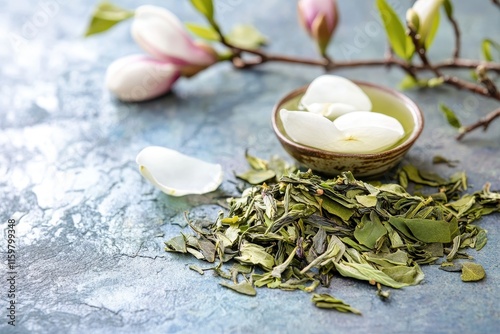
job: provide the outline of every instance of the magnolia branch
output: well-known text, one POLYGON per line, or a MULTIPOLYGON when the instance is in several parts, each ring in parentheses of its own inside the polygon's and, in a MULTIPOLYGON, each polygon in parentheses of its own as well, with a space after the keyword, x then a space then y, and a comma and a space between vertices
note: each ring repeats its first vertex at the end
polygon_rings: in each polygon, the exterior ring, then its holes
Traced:
MULTIPOLYGON (((248 49, 235 46, 222 38, 220 42, 231 49, 233 54, 231 60, 234 66, 242 69, 249 68, 270 62, 279 62, 308 65, 322 67, 327 71, 331 71, 343 68, 362 67, 375 67, 379 66, 392 67, 398 67, 410 75, 415 78, 418 72, 429 71, 433 72, 438 78, 442 78, 443 83, 459 89, 464 89, 480 95, 500 101, 500 93, 492 81, 484 75, 487 79, 480 80, 483 86, 452 76, 443 73, 442 70, 449 69, 479 69, 484 73, 490 71, 500 73, 500 64, 494 62, 490 62, 458 58, 460 50, 459 35, 459 31, 455 30, 457 41, 454 53, 454 58, 431 64, 428 59, 424 48, 420 47, 416 47, 417 53, 422 63, 418 64, 409 63, 394 57, 391 52, 383 59, 368 60, 334 61, 330 59, 315 59, 267 53, 259 49, 248 49), (244 59, 245 54, 256 56, 251 59, 244 59)), ((467 134, 478 128, 482 127, 485 131, 493 120, 500 117, 500 111, 496 110, 485 117, 470 125, 462 128, 461 132, 457 139, 460 140, 467 134)), ((418 45, 417 36, 413 35, 412 40, 418 45)))
POLYGON ((478 121, 477 122, 465 127, 460 130, 461 133, 457 136, 457 139, 460 140, 468 133, 469 133, 478 128, 483 128, 483 131, 486 131, 488 127, 492 122, 496 118, 500 117, 500 108, 493 111, 478 121))

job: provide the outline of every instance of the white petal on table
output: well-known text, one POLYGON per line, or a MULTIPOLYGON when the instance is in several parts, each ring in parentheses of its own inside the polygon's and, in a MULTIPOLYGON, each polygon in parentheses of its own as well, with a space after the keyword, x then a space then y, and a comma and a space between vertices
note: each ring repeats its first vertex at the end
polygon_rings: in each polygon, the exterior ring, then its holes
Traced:
POLYGON ((182 196, 190 194, 204 194, 215 190, 222 183, 223 175, 221 165, 209 163, 183 154, 177 151, 163 147, 155 146, 150 146, 142 150, 137 156, 136 161, 139 166, 141 174, 153 184, 168 195, 177 196, 182 196))
POLYGON ((322 75, 313 80, 306 91, 300 102, 302 106, 309 110, 309 108, 312 104, 321 103, 325 103, 329 104, 336 103, 340 103, 352 106, 356 110, 365 110, 370 111, 372 108, 372 104, 369 98, 361 89, 361 88, 351 81, 343 77, 332 75, 322 75))

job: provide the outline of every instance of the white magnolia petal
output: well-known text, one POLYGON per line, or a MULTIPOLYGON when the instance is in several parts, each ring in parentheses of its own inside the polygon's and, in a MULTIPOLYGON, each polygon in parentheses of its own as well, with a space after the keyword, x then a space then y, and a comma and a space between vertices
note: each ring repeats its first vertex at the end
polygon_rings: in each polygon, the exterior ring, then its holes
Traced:
POLYGON ((156 59, 142 55, 132 55, 126 57, 120 58, 112 63, 108 68, 106 74, 106 84, 109 90, 115 94, 120 99, 124 101, 141 101, 151 99, 159 96, 169 91, 174 83, 180 76, 179 70, 172 64, 162 62, 156 59))
POLYGON ((339 141, 342 137, 342 135, 330 120, 318 114, 307 112, 282 110, 280 112, 280 117, 286 134, 295 142, 308 146, 324 150, 335 151, 336 149, 335 143, 339 141))
POLYGON ((404 128, 398 120, 393 117, 381 113, 366 111, 356 111, 351 113, 344 115, 336 119, 333 123, 340 131, 344 131, 348 129, 363 127, 369 127, 371 126, 378 127, 393 131, 400 134, 402 136, 404 136, 405 132, 404 128))
POLYGON ((326 117, 330 119, 331 120, 333 120, 343 115, 357 110, 354 106, 342 103, 333 103, 328 106, 327 110, 324 115, 326 117))
POLYGON ((343 134, 342 142, 338 144, 339 152, 346 153, 374 153, 382 151, 389 148, 398 142, 404 136, 405 132, 399 121, 392 117, 383 114, 363 111, 358 111, 346 114, 336 119, 333 123, 343 134))
POLYGON ((413 10, 417 13, 420 22, 418 31, 420 35, 422 40, 426 39, 431 29, 431 27, 436 16, 439 12, 439 9, 443 2, 443 0, 417 0, 413 6, 413 10))
POLYGON ((301 104, 307 109, 309 110, 309 106, 314 103, 340 103, 350 105, 356 110, 372 110, 372 104, 369 98, 358 86, 348 79, 339 76, 331 75, 322 75, 313 80, 301 100, 301 104))
POLYGON ((351 105, 346 104, 342 103, 314 103, 308 106, 308 111, 314 113, 319 114, 331 120, 333 120, 340 116, 353 111, 356 111, 356 108, 351 105))
POLYGON ((182 196, 190 194, 204 194, 215 190, 222 183, 223 177, 222 169, 221 165, 209 163, 183 154, 177 151, 163 147, 151 146, 143 149, 137 156, 136 161, 139 166, 141 174, 153 184, 168 195, 177 196, 182 196))

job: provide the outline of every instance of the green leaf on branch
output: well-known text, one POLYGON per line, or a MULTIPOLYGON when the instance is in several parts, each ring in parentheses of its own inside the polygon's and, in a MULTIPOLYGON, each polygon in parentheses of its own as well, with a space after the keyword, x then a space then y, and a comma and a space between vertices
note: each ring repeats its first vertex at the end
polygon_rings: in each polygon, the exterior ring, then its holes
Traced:
POLYGON ((219 35, 216 30, 211 27, 207 27, 194 23, 185 23, 186 28, 192 33, 196 36, 209 41, 219 41, 220 39, 219 35))
POLYGON ((433 22, 426 39, 425 42, 425 48, 428 50, 432 44, 434 40, 438 30, 440 22, 440 16, 439 12, 437 12, 433 22))
POLYGON ((214 10, 213 1, 211 0, 190 0, 192 4, 200 13, 206 17, 209 22, 213 22, 214 14, 214 10))
POLYGON ((482 48, 483 56, 486 61, 493 61, 494 59, 493 55, 492 54, 492 48, 496 50, 499 56, 500 54, 500 44, 490 39, 484 39, 482 43, 482 48))
POLYGON ((441 111, 443 112, 447 120, 450 125, 456 128, 460 128, 461 127, 461 123, 459 119, 457 117, 454 111, 445 105, 441 103, 440 106, 441 111))
POLYGON ((432 78, 427 81, 427 86, 431 88, 441 85, 444 83, 444 78, 442 77, 435 77, 437 78, 432 78))
POLYGON ((226 37, 229 42, 235 46, 238 47, 250 49, 257 49, 266 44, 267 38, 252 25, 236 25, 229 33, 226 37))
POLYGON ((95 9, 93 13, 92 18, 89 24, 85 33, 85 37, 104 32, 108 30, 117 24, 132 17, 135 12, 124 9, 113 4, 109 2, 101 2, 95 9))
POLYGON ((453 15, 453 6, 451 0, 444 0, 443 5, 446 13, 449 18, 451 18, 453 15))
POLYGON ((419 82, 412 76, 407 74, 399 84, 399 88, 403 90, 406 90, 419 86, 419 82))
POLYGON ((377 0, 377 6, 383 22, 387 35, 390 44, 395 53, 400 57, 404 59, 410 59, 414 52, 414 47, 409 36, 406 35, 405 28, 401 21, 395 12, 389 4, 384 0, 377 0))

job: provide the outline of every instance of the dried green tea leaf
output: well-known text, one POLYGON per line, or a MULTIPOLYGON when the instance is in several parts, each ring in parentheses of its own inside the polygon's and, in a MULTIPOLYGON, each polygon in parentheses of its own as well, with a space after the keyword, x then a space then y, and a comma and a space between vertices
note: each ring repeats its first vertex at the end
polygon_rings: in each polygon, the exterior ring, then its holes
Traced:
POLYGON ((166 242, 165 243, 166 247, 165 248, 166 251, 170 252, 187 253, 186 245, 186 241, 183 235, 181 235, 173 238, 166 242))
POLYGON ((416 285, 420 283, 424 278, 424 274, 418 264, 416 264, 412 267, 404 266, 398 266, 381 268, 382 273, 383 272, 396 281, 401 283, 405 283, 411 285, 416 285))
POLYGON ((442 243, 448 243, 452 240, 451 236, 452 234, 453 224, 447 222, 442 220, 418 219, 411 219, 400 217, 389 217, 389 223, 406 235, 410 235, 423 242, 429 243, 433 243, 437 242, 442 243), (407 234, 409 230, 411 234, 407 234))
POLYGON ((204 275, 204 273, 203 269, 196 265, 190 265, 189 268, 190 269, 194 271, 195 271, 201 275, 204 275))
POLYGON ((432 161, 434 165, 435 164, 445 164, 449 166, 450 167, 456 167, 459 161, 457 160, 450 160, 442 156, 438 155, 434 156, 432 161))
POLYGON ((462 264, 462 273, 461 277, 462 281, 467 282, 477 281, 482 280, 485 276, 486 274, 484 268, 479 264, 471 262, 466 262, 462 264))
POLYGON ((294 259, 298 247, 297 245, 289 255, 287 259, 281 264, 277 266, 275 266, 272 270, 271 276, 277 278, 281 278, 281 275, 285 269, 289 266, 292 260, 294 259))
POLYGON ((385 267, 396 266, 407 266, 409 261, 408 253, 399 249, 398 249, 393 253, 389 253, 385 252, 376 254, 378 253, 369 252, 363 253, 363 257, 368 261, 385 267))
POLYGON ((255 289, 250 282, 244 282, 236 284, 232 284, 225 282, 220 282, 219 284, 224 287, 232 290, 241 294, 242 294, 250 296, 255 296, 257 293, 255 289))
POLYGON ((398 282, 383 272, 367 264, 363 264, 351 263, 342 261, 336 264, 335 262, 335 267, 340 274, 345 277, 349 277, 370 282, 377 282, 386 286, 394 288, 401 288, 409 285, 408 283, 404 283, 398 282))
POLYGON ((355 197, 358 202, 359 203, 366 207, 375 207, 377 203, 377 197, 374 195, 362 195, 364 196, 359 195, 355 197))
POLYGON ((267 270, 271 270, 274 265, 274 260, 273 256, 266 252, 265 248, 259 245, 244 241, 240 248, 240 256, 234 258, 241 262, 249 264, 258 265, 267 270))
POLYGON ((346 313, 347 312, 353 313, 359 315, 363 315, 360 311, 352 307, 341 300, 334 297, 328 294, 314 294, 312 298, 312 302, 314 303, 316 307, 326 309, 331 309, 346 313))
POLYGON ((450 272, 458 272, 462 271, 462 264, 460 264, 452 262, 443 262, 440 267, 439 269, 450 272))
POLYGON ((347 221, 351 218, 354 213, 354 210, 353 210, 325 197, 323 198, 322 196, 322 200, 323 200, 321 204, 323 209, 324 209, 328 212, 337 216, 341 218, 342 220, 347 221))
POLYGON ((486 245, 487 241, 487 231, 481 228, 476 237, 476 240, 475 247, 478 252, 480 250, 486 245))
POLYGON ((276 175, 274 171, 270 170, 249 170, 247 172, 235 175, 239 178, 246 181, 251 184, 262 184, 262 183, 275 177, 276 175))
POLYGON ((370 220, 366 219, 359 224, 358 224, 354 232, 354 236, 361 244, 366 246, 371 249, 374 248, 376 242, 379 238, 387 233, 387 231, 380 221, 381 220, 370 220))
POLYGON ((214 244, 215 243, 213 243, 207 239, 203 238, 201 238, 198 242, 199 246, 199 250, 203 255, 206 260, 211 263, 215 261, 216 252, 216 248, 214 244))

